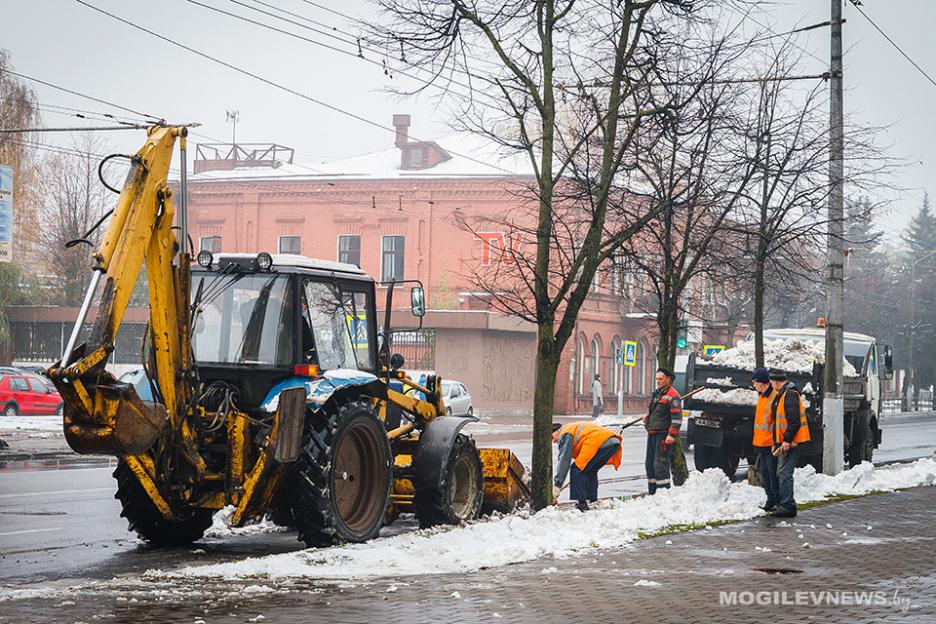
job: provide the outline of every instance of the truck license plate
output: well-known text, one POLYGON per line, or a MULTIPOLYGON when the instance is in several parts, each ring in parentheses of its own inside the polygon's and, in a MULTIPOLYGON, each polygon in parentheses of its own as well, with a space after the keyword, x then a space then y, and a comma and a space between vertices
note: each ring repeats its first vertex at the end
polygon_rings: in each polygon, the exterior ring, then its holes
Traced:
POLYGON ((695 425, 697 426, 713 428, 721 428, 721 422, 716 420, 707 419, 699 418, 695 418, 695 425))

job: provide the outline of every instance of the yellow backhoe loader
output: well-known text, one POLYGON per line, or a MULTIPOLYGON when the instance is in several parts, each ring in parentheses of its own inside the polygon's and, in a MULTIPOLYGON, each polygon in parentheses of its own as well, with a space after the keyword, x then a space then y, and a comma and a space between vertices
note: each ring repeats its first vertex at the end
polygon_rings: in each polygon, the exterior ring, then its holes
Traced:
MULTIPOLYGON (((146 144, 131 158, 130 170, 94 258, 91 282, 61 360, 48 371, 64 401, 64 435, 75 452, 118 456, 116 495, 132 530, 154 545, 181 545, 200 539, 218 508, 235 506, 231 521, 236 526, 269 513, 275 521, 294 527, 308 546, 367 541, 401 512, 414 512, 422 526, 469 521, 487 509, 510 510, 526 497, 522 464, 506 449, 478 449, 462 429, 471 419, 446 416, 439 377, 431 376, 421 385, 402 372, 403 358, 391 352, 390 312, 395 283, 389 284, 383 334, 378 336, 374 281, 355 266, 291 255, 199 253, 193 265, 186 230, 186 128, 160 126, 149 129, 146 144), (145 373, 140 386, 119 382, 105 369, 134 286, 145 260, 151 313, 142 356, 145 373), (180 210, 177 216, 168 174, 176 142, 181 146, 180 210), (79 344, 81 329, 94 303, 98 309, 89 336, 79 344)), ((421 320, 426 304, 418 282, 410 291, 412 311, 421 320)))

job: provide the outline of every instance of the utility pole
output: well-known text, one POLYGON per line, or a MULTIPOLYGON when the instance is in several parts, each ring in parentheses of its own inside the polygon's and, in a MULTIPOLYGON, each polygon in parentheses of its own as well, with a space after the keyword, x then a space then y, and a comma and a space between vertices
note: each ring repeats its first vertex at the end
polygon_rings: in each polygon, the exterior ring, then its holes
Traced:
POLYGON ((233 123, 232 134, 232 144, 236 146, 236 125, 239 118, 239 111, 236 110, 232 111, 226 111, 226 120, 233 123))
POLYGON ((831 0, 830 135, 829 175, 830 179, 829 212, 829 225, 827 249, 827 289, 823 415, 823 472, 834 475, 843 471, 844 458, 843 337, 844 305, 844 199, 843 192, 844 170, 842 34, 842 0, 831 0))

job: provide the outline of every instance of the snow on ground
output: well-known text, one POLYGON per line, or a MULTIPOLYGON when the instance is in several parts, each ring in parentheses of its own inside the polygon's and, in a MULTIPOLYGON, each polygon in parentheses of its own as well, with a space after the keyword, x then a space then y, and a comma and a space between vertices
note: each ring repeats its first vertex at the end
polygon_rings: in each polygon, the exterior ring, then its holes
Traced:
POLYGON ((0 438, 4 434, 15 435, 28 438, 51 438, 63 436, 63 422, 61 416, 51 415, 45 415, 29 416, 19 415, 8 417, 0 417, 0 438))
MULTIPOLYGON (((555 506, 536 513, 519 513, 461 527, 442 527, 403 534, 366 543, 294 552, 213 565, 188 567, 175 571, 151 570, 145 575, 150 578, 252 578, 304 577, 318 579, 357 579, 445 573, 464 573, 486 568, 542 559, 563 558, 594 549, 620 548, 639 538, 639 533, 654 533, 674 525, 699 525, 724 520, 744 520, 764 514, 758 506, 764 502, 763 490, 744 483, 731 483, 719 469, 711 469, 703 473, 693 473, 685 485, 650 497, 604 501, 587 513, 555 506)), ((922 459, 915 462, 876 468, 868 462, 835 476, 816 474, 812 466, 796 470, 796 499, 802 503, 844 494, 858 494, 936 484, 936 459, 922 459)))
POLYGON ((205 534, 205 538, 222 538, 235 535, 251 535, 263 533, 284 532, 288 530, 287 528, 278 526, 264 516, 260 521, 241 527, 230 527, 230 519, 236 508, 233 506, 227 506, 214 514, 212 526, 208 528, 205 534))
MULTIPOLYGON (((764 340, 764 359, 766 367, 782 369, 787 372, 811 373, 814 362, 824 363, 824 341, 813 341, 793 339, 764 340)), ((755 341, 741 342, 738 346, 719 352, 709 361, 697 360, 698 365, 714 364, 752 371, 755 367, 755 341)), ((857 372, 853 366, 843 358, 843 370, 845 376, 856 376, 857 372)))
POLYGON ((693 395, 693 400, 711 403, 720 404, 748 406, 756 406, 758 398, 756 390, 737 388, 728 391, 724 391, 714 388, 706 388, 693 395))

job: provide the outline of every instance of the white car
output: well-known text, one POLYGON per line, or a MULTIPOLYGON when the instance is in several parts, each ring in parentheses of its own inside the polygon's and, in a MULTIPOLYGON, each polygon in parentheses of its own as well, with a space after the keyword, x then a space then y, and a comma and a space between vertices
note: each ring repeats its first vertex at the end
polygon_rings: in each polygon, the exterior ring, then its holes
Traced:
POLYGON ((451 416, 474 416, 474 411, 471 397, 464 384, 454 380, 443 379, 442 384, 442 392, 447 414, 451 416))

